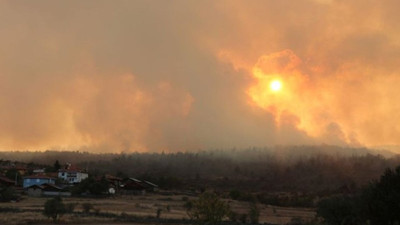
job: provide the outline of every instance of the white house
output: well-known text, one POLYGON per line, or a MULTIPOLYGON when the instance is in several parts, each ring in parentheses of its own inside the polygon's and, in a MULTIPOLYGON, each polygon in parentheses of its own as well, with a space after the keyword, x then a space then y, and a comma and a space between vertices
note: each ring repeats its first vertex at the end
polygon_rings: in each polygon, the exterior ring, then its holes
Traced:
POLYGON ((83 180, 87 178, 88 178, 88 173, 83 172, 78 170, 72 169, 60 169, 58 173, 58 177, 66 181, 71 184, 75 183, 79 183, 83 180))

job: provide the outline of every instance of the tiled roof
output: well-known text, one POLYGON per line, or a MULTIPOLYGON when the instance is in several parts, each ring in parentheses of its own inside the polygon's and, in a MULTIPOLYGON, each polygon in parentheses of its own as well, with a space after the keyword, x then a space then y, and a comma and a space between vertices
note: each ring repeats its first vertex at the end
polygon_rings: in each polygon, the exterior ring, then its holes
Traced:
POLYGON ((87 173, 82 171, 83 170, 75 169, 60 169, 59 172, 74 172, 87 173))
POLYGON ((13 183, 12 184, 16 183, 12 180, 6 177, 4 177, 0 176, 0 181, 7 183, 11 183, 9 184, 13 183))

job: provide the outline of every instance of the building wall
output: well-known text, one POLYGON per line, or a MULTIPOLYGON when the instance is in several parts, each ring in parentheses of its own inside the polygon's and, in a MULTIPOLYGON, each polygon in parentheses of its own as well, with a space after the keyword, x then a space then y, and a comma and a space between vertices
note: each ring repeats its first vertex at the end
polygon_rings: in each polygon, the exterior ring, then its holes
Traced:
POLYGON ((36 197, 40 197, 42 194, 42 190, 38 188, 29 188, 27 191, 28 196, 36 197))
POLYGON ((65 172, 60 172, 58 173, 58 177, 63 179, 69 183, 79 183, 83 180, 89 177, 87 173, 77 172, 63 171, 65 172))
POLYGON ((88 174, 86 173, 78 173, 77 180, 77 182, 80 182, 85 179, 88 178, 88 174))

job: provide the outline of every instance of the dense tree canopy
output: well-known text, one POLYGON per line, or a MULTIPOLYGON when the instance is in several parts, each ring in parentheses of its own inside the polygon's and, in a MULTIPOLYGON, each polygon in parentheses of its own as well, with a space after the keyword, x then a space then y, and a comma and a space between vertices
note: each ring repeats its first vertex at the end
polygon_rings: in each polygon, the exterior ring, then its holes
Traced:
POLYGON ((350 225, 365 224, 367 223, 373 225, 392 225, 400 223, 400 166, 395 169, 387 169, 378 181, 373 182, 362 190, 360 194, 345 196, 337 196, 320 201, 318 208, 318 215, 324 218, 326 223, 332 225, 350 225))
POLYGON ((78 184, 74 186, 72 190, 73 194, 81 194, 86 193, 92 195, 99 195, 107 193, 108 189, 108 182, 104 179, 106 178, 102 177, 99 179, 95 179, 94 177, 90 176, 89 177, 78 184))

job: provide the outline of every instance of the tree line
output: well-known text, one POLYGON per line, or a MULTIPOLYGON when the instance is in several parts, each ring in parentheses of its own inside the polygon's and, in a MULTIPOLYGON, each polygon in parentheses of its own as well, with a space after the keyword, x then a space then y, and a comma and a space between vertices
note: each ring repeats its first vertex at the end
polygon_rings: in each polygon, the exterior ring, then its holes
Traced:
POLYGON ((393 168, 400 163, 400 157, 396 155, 384 156, 373 153, 370 149, 358 148, 350 148, 322 145, 324 146, 293 146, 269 148, 258 148, 202 151, 196 152, 156 153, 97 154, 81 152, 17 152, 11 153, 4 152, 0 153, 11 158, 6 159, 13 160, 23 159, 28 164, 46 164, 51 168, 56 160, 60 160, 59 164, 72 163, 94 175, 100 175, 109 174, 120 177, 133 177, 153 182, 165 189, 205 189, 210 188, 220 191, 240 190, 242 192, 257 192, 261 190, 271 192, 279 191, 329 194, 333 192, 352 192, 367 185, 369 181, 379 178, 386 168, 393 168))

